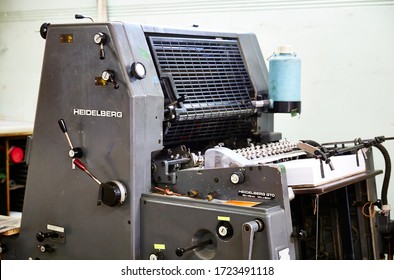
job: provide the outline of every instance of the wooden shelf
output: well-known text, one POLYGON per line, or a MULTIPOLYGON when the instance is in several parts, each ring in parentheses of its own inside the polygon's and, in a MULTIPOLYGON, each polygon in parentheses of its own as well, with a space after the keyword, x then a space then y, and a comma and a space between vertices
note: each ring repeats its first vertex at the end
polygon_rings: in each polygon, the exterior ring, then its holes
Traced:
MULTIPOLYGON (((19 146, 25 150, 28 136, 32 135, 33 127, 31 124, 23 122, 8 121, 0 120, 0 170, 5 176, 5 182, 0 183, 0 215, 9 215, 11 210, 15 209, 13 201, 18 201, 18 208, 22 208, 24 192, 23 187, 24 187, 27 174, 27 166, 23 163, 18 163, 16 164, 12 163, 9 157, 8 152, 12 146, 19 146), (16 183, 19 188, 16 190, 12 190, 11 185, 11 179, 16 179, 11 177, 15 176, 16 173, 24 176, 23 180, 18 179, 16 183)), ((26 150, 25 155, 26 157, 26 150)))

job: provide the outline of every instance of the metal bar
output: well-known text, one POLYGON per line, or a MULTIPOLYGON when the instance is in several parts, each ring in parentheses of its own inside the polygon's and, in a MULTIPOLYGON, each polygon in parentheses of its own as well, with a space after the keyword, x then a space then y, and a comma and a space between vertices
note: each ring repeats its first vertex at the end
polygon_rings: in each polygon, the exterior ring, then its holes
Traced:
POLYGON ((337 190, 338 212, 338 220, 342 239, 343 255, 344 259, 355 259, 355 255, 352 234, 352 228, 349 209, 348 198, 348 192, 347 188, 342 188, 337 190))

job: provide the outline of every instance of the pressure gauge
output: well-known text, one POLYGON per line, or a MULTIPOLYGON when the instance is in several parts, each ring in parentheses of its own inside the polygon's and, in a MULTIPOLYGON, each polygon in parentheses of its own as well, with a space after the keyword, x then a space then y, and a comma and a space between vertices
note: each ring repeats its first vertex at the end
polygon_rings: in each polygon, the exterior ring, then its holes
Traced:
POLYGON ((142 79, 146 77, 146 71, 145 67, 142 63, 138 62, 133 62, 131 66, 131 72, 130 70, 131 75, 138 79, 142 79))

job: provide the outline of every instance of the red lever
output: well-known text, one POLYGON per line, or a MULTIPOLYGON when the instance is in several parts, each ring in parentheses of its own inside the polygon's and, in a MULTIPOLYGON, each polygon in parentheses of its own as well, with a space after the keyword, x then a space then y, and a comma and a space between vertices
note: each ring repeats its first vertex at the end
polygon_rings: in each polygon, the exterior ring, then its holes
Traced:
POLYGON ((97 184, 101 185, 101 184, 100 180, 96 179, 98 178, 94 176, 86 167, 79 159, 74 158, 73 161, 73 162, 77 167, 83 171, 93 179, 97 184))
POLYGON ((81 170, 86 172, 87 170, 87 169, 83 163, 78 159, 73 159, 73 163, 80 169, 81 169, 81 170))

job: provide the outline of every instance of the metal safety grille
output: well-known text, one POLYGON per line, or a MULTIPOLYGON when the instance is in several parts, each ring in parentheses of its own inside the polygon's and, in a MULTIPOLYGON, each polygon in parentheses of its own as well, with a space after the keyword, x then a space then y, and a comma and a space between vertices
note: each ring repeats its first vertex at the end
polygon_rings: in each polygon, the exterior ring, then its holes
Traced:
POLYGON ((184 96, 184 100, 178 104, 176 123, 166 129, 165 142, 183 142, 179 139, 189 138, 188 141, 215 138, 228 133, 243 134, 250 130, 250 126, 241 124, 242 120, 253 114, 254 110, 250 99, 254 94, 254 89, 241 54, 237 40, 209 39, 200 39, 173 37, 159 37, 151 36, 149 41, 162 84, 166 99, 172 102, 184 96), (190 135, 195 136, 190 140, 190 135))
POLYGON ((168 145, 208 140, 217 140, 240 136, 245 136, 251 133, 252 123, 250 119, 236 118, 228 118, 224 119, 218 118, 213 120, 198 120, 172 123, 171 127, 165 127, 164 145, 168 145))

